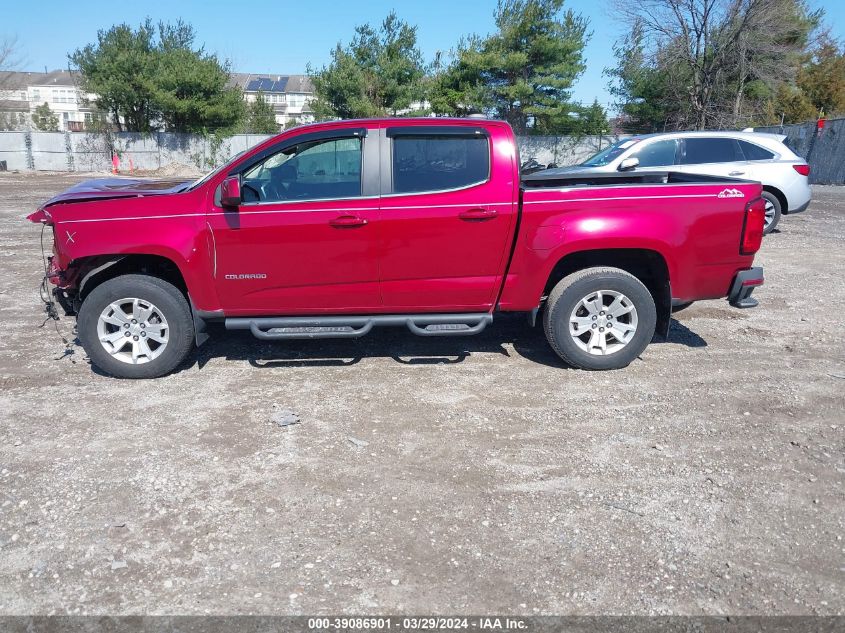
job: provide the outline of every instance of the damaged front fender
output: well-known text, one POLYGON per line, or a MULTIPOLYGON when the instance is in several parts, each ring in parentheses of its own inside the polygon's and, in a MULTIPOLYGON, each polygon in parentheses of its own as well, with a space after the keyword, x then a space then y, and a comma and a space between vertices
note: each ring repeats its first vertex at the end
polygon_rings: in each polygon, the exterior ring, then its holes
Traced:
POLYGON ((49 212, 45 208, 41 208, 26 217, 27 220, 36 224, 41 224, 52 225, 53 221, 52 217, 49 212))

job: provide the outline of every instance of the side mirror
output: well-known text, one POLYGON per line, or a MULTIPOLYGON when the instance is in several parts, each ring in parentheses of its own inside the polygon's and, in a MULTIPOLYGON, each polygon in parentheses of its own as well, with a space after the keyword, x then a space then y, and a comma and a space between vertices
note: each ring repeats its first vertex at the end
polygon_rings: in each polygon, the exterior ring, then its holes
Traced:
POLYGON ((621 161, 618 167, 618 171, 629 171, 633 170, 639 166, 639 159, 635 157, 630 157, 621 161))
POLYGON ((240 176, 238 175, 226 177, 221 186, 221 205, 224 207, 237 207, 242 203, 240 176))

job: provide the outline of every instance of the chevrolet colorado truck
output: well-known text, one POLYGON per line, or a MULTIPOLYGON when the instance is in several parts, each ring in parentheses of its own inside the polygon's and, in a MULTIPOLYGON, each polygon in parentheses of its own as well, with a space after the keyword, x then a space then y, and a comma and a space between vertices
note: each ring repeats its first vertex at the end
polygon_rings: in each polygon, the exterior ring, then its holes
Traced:
POLYGON ((92 363, 115 377, 152 378, 171 372, 208 338, 208 324, 217 321, 228 330, 248 330, 261 340, 363 336, 375 326, 404 326, 419 336, 470 335, 482 331, 498 312, 526 312, 532 325, 539 316, 551 347, 569 366, 596 370, 622 368, 642 353, 655 334, 667 335, 673 305, 725 297, 737 308, 757 305, 750 292, 763 282, 762 269, 751 266, 763 234, 765 207, 759 182, 672 172, 599 175, 570 175, 541 171, 521 178, 515 135, 506 123, 494 120, 429 118, 340 121, 298 127, 267 140, 194 183, 116 178, 84 181, 49 200, 28 218, 53 234, 53 254, 47 259, 44 287, 54 283, 53 295, 68 315, 76 315, 79 338, 92 363))

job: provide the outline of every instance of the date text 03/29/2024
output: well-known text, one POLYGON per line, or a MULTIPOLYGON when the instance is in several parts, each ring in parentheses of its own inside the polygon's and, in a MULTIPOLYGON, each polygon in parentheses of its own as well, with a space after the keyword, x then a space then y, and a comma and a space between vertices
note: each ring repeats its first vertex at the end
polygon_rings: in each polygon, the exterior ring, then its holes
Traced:
POLYGON ((476 617, 472 618, 464 617, 405 616, 403 617, 323 617, 309 618, 307 624, 308 629, 313 631, 332 630, 361 630, 376 631, 397 630, 401 631, 426 630, 459 630, 524 631, 529 628, 524 618, 500 617, 476 617))

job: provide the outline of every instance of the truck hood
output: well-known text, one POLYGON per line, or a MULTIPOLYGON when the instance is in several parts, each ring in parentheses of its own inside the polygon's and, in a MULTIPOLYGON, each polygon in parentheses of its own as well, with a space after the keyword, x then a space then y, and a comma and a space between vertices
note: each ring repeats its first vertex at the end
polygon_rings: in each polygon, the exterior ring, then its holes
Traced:
POLYGON ((127 197, 135 197, 176 193, 187 187, 194 179, 170 179, 164 180, 142 179, 112 178, 104 178, 83 181, 58 194, 43 204, 42 208, 57 204, 127 197))

